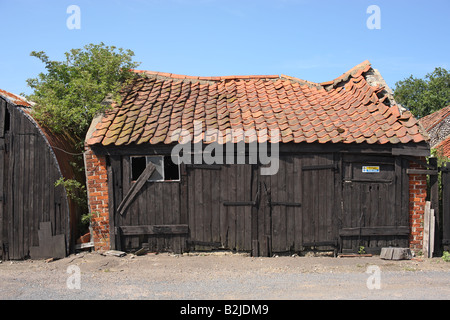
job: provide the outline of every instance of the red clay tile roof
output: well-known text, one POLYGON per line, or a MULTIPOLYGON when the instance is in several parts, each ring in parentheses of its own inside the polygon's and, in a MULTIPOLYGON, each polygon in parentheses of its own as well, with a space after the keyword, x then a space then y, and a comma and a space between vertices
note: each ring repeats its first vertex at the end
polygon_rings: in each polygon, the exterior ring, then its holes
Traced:
POLYGON ((421 118, 419 121, 421 123, 425 130, 429 131, 443 120, 449 116, 450 116, 450 106, 447 106, 431 114, 421 118))
POLYGON ((257 132, 258 141, 263 142, 264 138, 258 135, 266 130, 279 129, 281 142, 308 143, 348 143, 391 144, 426 141, 417 122, 409 111, 401 113, 396 105, 390 106, 382 86, 370 86, 364 75, 372 69, 370 63, 365 61, 331 82, 315 83, 283 75, 208 77, 195 77, 146 71, 135 71, 145 77, 139 77, 130 85, 122 90, 122 102, 108 110, 88 135, 86 143, 90 145, 115 145, 172 143, 185 137, 180 131, 194 139, 194 121, 202 121, 202 131, 201 138, 211 129, 224 133, 229 129, 257 132), (173 134, 176 139, 172 141, 173 134))
POLYGON ((448 136, 448 137, 439 143, 435 148, 436 149, 439 156, 442 156, 450 158, 450 136, 448 136))

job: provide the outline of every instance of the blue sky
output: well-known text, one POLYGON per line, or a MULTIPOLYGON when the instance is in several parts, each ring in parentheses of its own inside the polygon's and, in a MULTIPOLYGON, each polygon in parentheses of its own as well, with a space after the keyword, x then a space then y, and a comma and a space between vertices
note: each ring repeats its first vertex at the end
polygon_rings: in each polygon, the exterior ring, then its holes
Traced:
POLYGON ((136 61, 141 62, 140 69, 198 76, 249 75, 260 74, 284 74, 315 82, 332 80, 361 62, 369 60, 374 68, 378 69, 391 88, 395 83, 411 75, 421 77, 439 67, 450 69, 450 0, 415 1, 411 0, 380 1, 372 0, 324 0, 320 1, 298 0, 120 0, 0 0, 1 25, 0 34, 1 43, 0 58, 0 88, 15 93, 32 93, 25 80, 34 77, 45 70, 43 64, 37 59, 29 55, 31 51, 45 51, 52 60, 63 60, 65 52, 73 48, 80 48, 87 44, 102 42, 134 51, 136 61), (80 9, 80 29, 68 29, 66 22, 71 15, 66 12, 69 5, 77 5, 80 9), (369 29, 366 23, 373 13, 366 10, 371 5, 377 5, 380 10, 380 29, 369 29))

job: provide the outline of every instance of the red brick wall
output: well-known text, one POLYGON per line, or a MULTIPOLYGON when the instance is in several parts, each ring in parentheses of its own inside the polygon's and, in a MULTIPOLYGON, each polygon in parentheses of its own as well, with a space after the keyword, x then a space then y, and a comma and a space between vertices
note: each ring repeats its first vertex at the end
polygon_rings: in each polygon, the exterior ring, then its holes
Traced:
POLYGON ((93 232, 92 236, 96 250, 110 250, 109 212, 108 207, 108 188, 107 173, 106 160, 104 156, 96 155, 89 147, 85 147, 85 159, 87 186, 89 206, 89 211, 91 215, 91 224, 93 232))
MULTIPOLYGON (((427 175, 409 174, 409 191, 410 199, 409 203, 410 225, 410 249, 417 253, 423 249, 423 230, 424 216, 425 204, 427 193, 427 175)), ((410 164, 410 169, 427 169, 411 161, 410 164)), ((422 161, 426 161, 423 157, 422 161)))

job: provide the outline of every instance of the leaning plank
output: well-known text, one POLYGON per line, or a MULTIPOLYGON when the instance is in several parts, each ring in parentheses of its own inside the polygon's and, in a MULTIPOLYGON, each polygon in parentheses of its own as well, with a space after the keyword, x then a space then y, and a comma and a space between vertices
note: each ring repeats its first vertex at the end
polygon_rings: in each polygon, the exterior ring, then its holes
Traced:
POLYGON ((431 258, 433 257, 435 240, 435 227, 436 223, 435 218, 434 209, 431 209, 430 212, 430 231, 429 250, 429 257, 431 258))
POLYGON ((136 235, 174 235, 187 234, 189 229, 187 225, 179 224, 181 225, 152 225, 130 226, 122 226, 120 227, 122 234, 127 236, 136 235))
POLYGON ((429 258, 430 258, 430 247, 429 243, 430 237, 430 220, 431 202, 427 201, 425 205, 424 218, 423 242, 423 253, 424 257, 429 258))
POLYGON ((118 207, 118 211, 120 215, 123 215, 125 211, 130 204, 134 199, 134 198, 154 172, 156 168, 152 163, 148 163, 145 169, 134 184, 130 189, 118 207))

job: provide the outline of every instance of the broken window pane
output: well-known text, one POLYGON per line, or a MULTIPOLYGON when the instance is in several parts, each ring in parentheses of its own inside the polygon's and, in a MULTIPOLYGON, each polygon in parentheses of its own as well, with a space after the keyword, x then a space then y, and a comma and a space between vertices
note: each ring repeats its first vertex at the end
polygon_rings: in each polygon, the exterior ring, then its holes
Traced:
POLYGON ((163 181, 165 180, 164 175, 164 163, 163 161, 164 157, 162 156, 147 156, 146 159, 147 159, 147 163, 152 163, 156 168, 152 175, 149 179, 149 181, 163 181))

